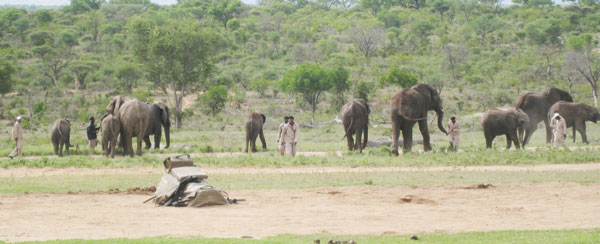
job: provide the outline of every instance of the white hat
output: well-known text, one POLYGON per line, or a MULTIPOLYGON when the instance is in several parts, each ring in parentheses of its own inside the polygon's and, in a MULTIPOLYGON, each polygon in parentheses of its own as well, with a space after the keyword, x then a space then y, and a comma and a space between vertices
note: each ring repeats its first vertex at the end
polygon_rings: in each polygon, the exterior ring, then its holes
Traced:
POLYGON ((19 116, 15 119, 20 120, 23 118, 20 116, 19 116))
POLYGON ((560 117, 560 115, 558 113, 554 113, 553 118, 560 117))

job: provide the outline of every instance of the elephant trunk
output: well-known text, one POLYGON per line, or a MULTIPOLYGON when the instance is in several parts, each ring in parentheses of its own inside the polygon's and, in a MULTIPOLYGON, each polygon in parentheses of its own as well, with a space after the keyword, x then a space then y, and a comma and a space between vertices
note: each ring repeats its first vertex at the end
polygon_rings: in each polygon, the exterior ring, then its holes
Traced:
POLYGON ((436 113, 438 117, 438 119, 437 124, 439 129, 446 134, 448 134, 446 130, 443 125, 443 118, 444 112, 441 110, 437 110, 436 113))

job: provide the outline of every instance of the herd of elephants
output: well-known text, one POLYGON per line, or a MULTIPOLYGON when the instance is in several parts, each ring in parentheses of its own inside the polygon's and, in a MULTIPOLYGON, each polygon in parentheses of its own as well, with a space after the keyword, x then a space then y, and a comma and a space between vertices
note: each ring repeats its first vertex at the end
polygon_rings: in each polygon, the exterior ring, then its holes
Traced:
MULTIPOLYGON (((573 140, 575 140, 575 130, 580 133, 584 143, 588 143, 586 132, 585 121, 591 121, 595 123, 600 119, 600 113, 595 107, 581 103, 574 103, 571 95, 566 91, 556 88, 549 88, 539 93, 527 93, 519 97, 513 106, 499 109, 492 109, 486 112, 481 123, 486 141, 486 147, 490 148, 495 137, 505 135, 507 139, 507 150, 513 142, 518 149, 528 143, 539 122, 544 121, 546 132, 546 142, 551 143, 552 134, 549 122, 552 115, 558 112, 566 121, 568 127, 573 127, 573 140)), ((151 148, 149 136, 154 134, 154 148, 160 148, 161 131, 164 127, 167 147, 170 143, 170 130, 169 109, 164 103, 145 103, 135 99, 128 99, 118 96, 111 100, 101 121, 102 147, 106 156, 114 157, 114 151, 120 135, 119 145, 124 148, 124 153, 133 156, 132 138, 137 137, 137 155, 142 155, 142 139, 146 144, 146 149, 151 148)), ((392 153, 398 155, 398 138, 402 131, 404 152, 412 149, 412 133, 414 125, 418 123, 423 139, 424 151, 431 150, 430 138, 427 123, 427 112, 432 110, 436 112, 438 128, 444 133, 448 134, 443 125, 444 112, 440 95, 432 86, 419 83, 410 88, 402 89, 391 98, 391 114, 393 137, 392 153)), ((355 99, 342 107, 341 112, 348 150, 362 150, 367 146, 370 108, 364 99, 355 99)), ((263 125, 266 120, 266 115, 256 112, 251 112, 246 119, 246 153, 250 144, 251 151, 256 152, 256 139, 260 136, 262 147, 266 149, 266 143, 263 132, 263 125)), ((68 120, 58 118, 52 129, 52 140, 56 154, 61 155, 63 146, 70 147, 70 126, 68 120)))

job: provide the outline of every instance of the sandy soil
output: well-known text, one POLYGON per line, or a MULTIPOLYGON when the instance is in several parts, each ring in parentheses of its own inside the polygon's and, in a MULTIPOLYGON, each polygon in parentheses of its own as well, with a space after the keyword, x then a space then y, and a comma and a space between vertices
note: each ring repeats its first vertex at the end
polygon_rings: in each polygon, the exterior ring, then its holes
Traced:
MULTIPOLYGON (((512 172, 517 171, 575 171, 600 170, 600 163, 586 163, 584 164, 560 164, 538 165, 525 165, 519 166, 515 165, 497 166, 452 166, 430 167, 346 167, 339 166, 325 167, 291 167, 269 168, 247 167, 232 168, 222 167, 201 167, 209 174, 250 174, 273 173, 323 173, 346 172, 420 172, 443 171, 508 171, 512 172)), ((23 167, 17 168, 0 168, 0 177, 29 177, 59 175, 95 175, 118 174, 160 174, 164 171, 159 167, 144 166, 142 167, 120 168, 30 168, 23 167)))
POLYGON ((483 190, 472 186, 457 186, 333 187, 304 190, 243 190, 230 192, 231 197, 248 199, 245 204, 204 208, 186 208, 156 207, 151 204, 141 204, 149 195, 93 194, 50 194, 0 195, 0 241, 16 241, 72 239, 136 238, 158 236, 184 236, 231 237, 251 236, 256 238, 287 233, 301 234, 322 233, 349 234, 403 234, 427 232, 453 232, 507 230, 539 230, 589 228, 600 228, 600 184, 555 183, 495 185, 483 190))

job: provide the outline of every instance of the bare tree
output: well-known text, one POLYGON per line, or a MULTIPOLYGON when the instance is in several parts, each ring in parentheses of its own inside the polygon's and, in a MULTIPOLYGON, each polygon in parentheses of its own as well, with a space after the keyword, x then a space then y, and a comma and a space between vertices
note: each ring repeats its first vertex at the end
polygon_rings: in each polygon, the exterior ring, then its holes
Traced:
POLYGON ((600 59, 599 55, 594 53, 591 49, 587 49, 582 51, 571 51, 567 52, 565 62, 567 67, 575 72, 579 76, 583 78, 590 85, 592 89, 592 93, 595 107, 598 107, 598 81, 600 78, 600 59))
POLYGON ((467 59, 469 53, 463 46, 457 45, 448 44, 443 46, 443 51, 446 56, 443 63, 443 68, 446 70, 450 70, 452 74, 452 79, 454 83, 458 77, 457 70, 462 63, 467 59))
POLYGON ((355 45, 358 50, 362 52, 365 58, 368 58, 374 56, 377 49, 380 44, 384 43, 384 39, 385 31, 383 28, 376 26, 369 26, 367 27, 359 26, 351 29, 349 33, 350 37, 352 41, 355 45))

